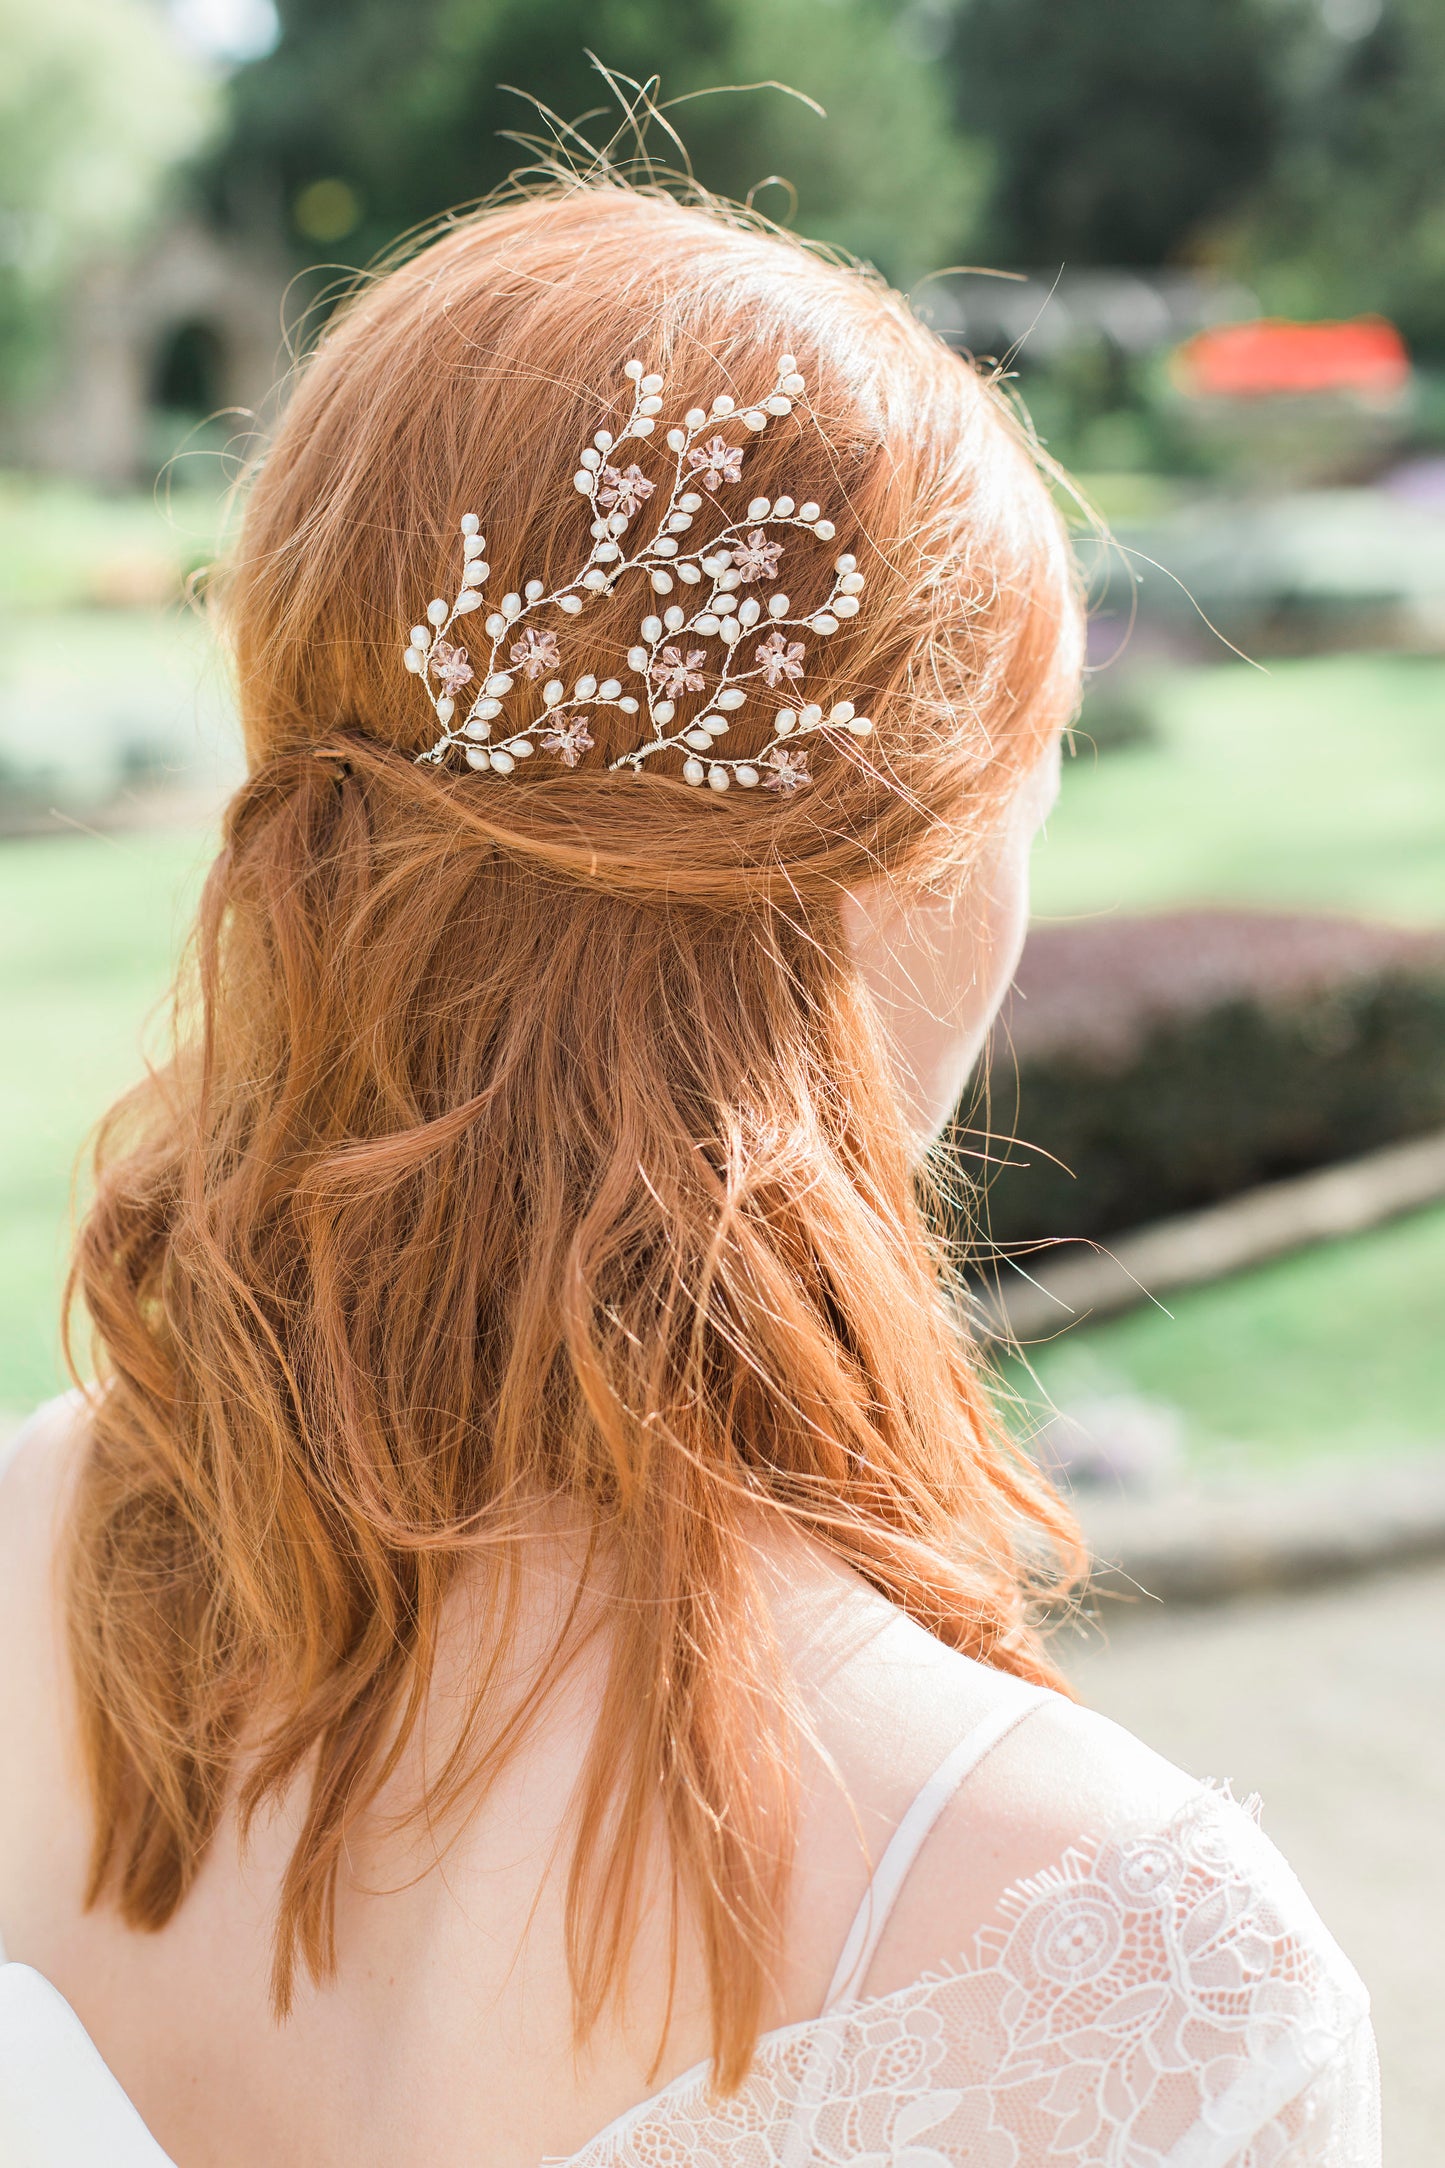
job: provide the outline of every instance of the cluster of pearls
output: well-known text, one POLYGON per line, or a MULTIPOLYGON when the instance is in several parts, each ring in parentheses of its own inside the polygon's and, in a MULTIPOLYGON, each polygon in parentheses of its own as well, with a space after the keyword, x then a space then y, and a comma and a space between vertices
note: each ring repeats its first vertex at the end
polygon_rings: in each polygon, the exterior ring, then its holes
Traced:
POLYGON ((860 610, 864 579, 851 552, 838 555, 825 601, 801 615, 781 587, 769 593, 790 529, 830 543, 837 530, 815 501, 760 497, 698 544, 688 538, 700 511, 741 480, 748 439, 791 411, 806 385, 793 356, 784 354, 771 392, 753 405, 740 405, 726 392, 691 410, 661 438, 671 459, 671 486, 647 537, 628 553, 627 536, 659 488, 625 448, 647 448, 663 409, 664 378, 633 359, 623 369, 632 387, 631 411, 617 433, 601 428, 580 455, 572 484, 591 509, 591 551, 581 571, 550 593, 538 578, 505 595, 482 621, 489 649, 480 671, 454 635, 485 603, 490 570, 478 517, 469 513, 461 522, 461 574, 454 600, 432 599, 404 649, 404 665, 423 684, 441 731, 419 762, 440 763, 459 745, 470 768, 506 776, 539 748, 570 768, 593 743, 586 719, 599 708, 647 717, 648 734, 610 765, 636 773, 657 753, 682 752, 682 776, 688 784, 793 791, 810 780, 803 740, 821 730, 868 736, 873 724, 849 702, 773 706, 760 750, 738 757, 718 750, 740 710, 764 694, 799 699, 806 651, 802 634, 826 638, 860 610), (643 576, 656 599, 626 659, 637 689, 586 671, 567 685, 556 631, 537 622, 547 609, 572 619, 632 574, 643 576), (692 721, 678 721, 679 700, 691 692, 706 695, 692 721), (512 696, 530 711, 512 727, 506 713, 512 696))

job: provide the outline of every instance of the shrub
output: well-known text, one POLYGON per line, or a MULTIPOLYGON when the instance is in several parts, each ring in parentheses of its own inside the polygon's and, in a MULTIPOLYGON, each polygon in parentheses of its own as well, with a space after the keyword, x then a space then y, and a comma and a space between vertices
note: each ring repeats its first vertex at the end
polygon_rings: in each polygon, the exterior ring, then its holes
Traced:
POLYGON ((986 1188, 985 1224, 994 1241, 1010 1243, 1057 1236, 1101 1237, 1227 1197, 1255 1184, 1368 1151, 1445 1124, 1445 936, 1334 917, 1200 910, 1036 929, 1029 938, 1016 986, 996 1035, 986 1092, 957 1116, 951 1139, 963 1165, 976 1170, 982 1127, 1013 1136, 986 1188))

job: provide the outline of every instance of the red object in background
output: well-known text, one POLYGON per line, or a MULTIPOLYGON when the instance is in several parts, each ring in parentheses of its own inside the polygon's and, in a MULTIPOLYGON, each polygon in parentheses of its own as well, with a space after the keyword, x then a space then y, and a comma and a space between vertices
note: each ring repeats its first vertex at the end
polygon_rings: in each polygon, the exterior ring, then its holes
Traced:
POLYGON ((1285 395, 1349 393, 1373 402, 1391 400, 1405 390, 1410 374, 1409 357, 1397 328, 1381 316, 1367 315, 1344 321, 1303 322, 1269 318, 1218 326, 1202 331, 1176 349, 1171 366, 1178 386, 1194 397, 1246 399, 1285 395))

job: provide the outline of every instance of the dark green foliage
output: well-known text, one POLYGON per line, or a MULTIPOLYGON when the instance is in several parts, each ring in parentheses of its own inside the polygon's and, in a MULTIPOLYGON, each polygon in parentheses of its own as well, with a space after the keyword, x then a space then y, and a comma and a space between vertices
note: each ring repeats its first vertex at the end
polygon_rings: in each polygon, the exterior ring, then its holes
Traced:
POLYGON ((1348 921, 1223 912, 1191 912, 1042 929, 1030 937, 1006 1034, 1000 1033, 990 1083, 992 1124, 1019 1137, 988 1191, 987 1230, 1002 1244, 1059 1236, 1098 1238, 1226 1198, 1261 1182, 1350 1157, 1445 1124, 1445 938, 1348 921))
MULTIPOLYGON (((528 157, 503 131, 546 132, 528 92, 568 123, 583 115, 587 141, 606 144, 623 115, 588 55, 639 81, 658 75, 687 155, 704 185, 739 201, 757 189, 758 208, 786 223, 793 198, 770 178, 781 175, 796 187, 799 228, 873 259, 890 277, 905 282, 949 259, 973 221, 980 162, 952 133, 945 85, 900 36, 893 0, 405 0, 280 0, 284 31, 276 50, 232 79, 232 132, 212 179, 217 204, 240 222, 287 220, 296 251, 363 265, 403 233, 490 192, 528 157), (300 193, 315 180, 341 180, 353 191, 360 216, 324 251, 293 224, 300 193), (775 78, 826 107, 827 121, 777 87, 711 97, 692 94, 775 78)), ((649 150, 661 164, 679 166, 684 155, 663 126, 652 127, 649 150)), ((586 147, 563 134, 560 147, 586 159, 586 147)))
POLYGON ((1267 168, 1282 119, 1284 91, 1280 73, 1288 12, 1251 0, 964 0, 946 56, 962 124, 989 137, 994 154, 994 184, 987 217, 989 249, 1007 265, 1157 264, 1180 259, 1193 238, 1240 205, 1267 168))

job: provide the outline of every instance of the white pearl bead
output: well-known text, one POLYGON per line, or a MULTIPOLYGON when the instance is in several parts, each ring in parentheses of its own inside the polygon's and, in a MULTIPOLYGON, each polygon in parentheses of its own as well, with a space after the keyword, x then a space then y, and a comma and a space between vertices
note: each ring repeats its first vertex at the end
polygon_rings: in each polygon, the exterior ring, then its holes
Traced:
POLYGON ((688 410, 684 417, 686 426, 690 431, 695 431, 706 424, 708 417, 706 411, 696 407, 688 410))
POLYGON ((776 736, 787 736, 793 733, 797 725, 798 718, 795 712, 787 708, 777 713, 774 722, 774 731, 776 736))
POLYGON ((749 628, 757 622, 761 613, 759 603, 755 597, 748 597, 741 604, 738 612, 739 622, 749 628))
POLYGON ((745 704, 747 696, 742 688, 733 687, 725 690, 719 695, 716 704, 719 708, 733 712, 745 704))
POLYGON ((730 777, 727 770, 719 766, 714 766, 709 770, 708 781, 711 788, 717 791, 724 791, 729 787, 730 777))
POLYGON ((534 578, 526 582, 524 591, 527 600, 533 601, 539 600, 545 592, 544 583, 539 579, 534 578))
POLYGON ((639 709, 639 703, 637 699, 631 696, 623 696, 618 701, 618 705, 621 711, 629 715, 635 715, 639 709))
POLYGON ((449 726, 455 713, 455 704, 453 699, 447 696, 443 696, 436 702, 436 713, 440 722, 445 726, 449 726))
POLYGON ((546 705, 550 707, 559 703, 563 698, 565 689, 561 681, 551 680, 546 683, 543 688, 543 699, 546 705))
POLYGON ((501 700, 494 698, 485 698, 477 702, 473 712, 478 718, 489 719, 501 713, 501 700))
POLYGON ((660 637, 663 629, 661 619, 654 615, 649 615, 642 620, 640 629, 643 639, 650 642, 656 642, 660 637))
POLYGON ((593 486, 594 478, 592 474, 580 468, 574 473, 573 480, 574 487, 581 495, 590 496, 593 486))
POLYGON ((700 494, 693 492, 687 492, 680 497, 678 501, 681 511, 689 513, 694 513, 701 508, 702 500, 700 494))
POLYGON ((779 357, 778 368, 780 377, 795 372, 797 365, 795 356, 790 353, 784 353, 779 357))
POLYGON ((580 466, 595 473, 601 463, 601 456, 595 449, 588 447, 581 452, 580 459, 580 466))
POLYGON ((695 630, 700 636, 709 637, 716 635, 719 629, 719 619, 713 613, 706 613, 699 616, 695 622, 695 630))
POLYGON ((514 681, 510 674, 503 672, 491 674, 486 680, 484 690, 489 695, 502 697, 512 690, 514 681))
POLYGON ((759 781, 759 773, 756 767, 749 764, 738 767, 735 771, 735 777, 737 782, 741 787, 748 788, 756 787, 759 781))
POLYGON ((467 738, 478 741, 484 741, 491 736, 491 723, 474 716, 464 724, 463 733, 467 738))
POLYGON ((864 577, 855 571, 847 570, 842 573, 838 582, 841 593, 855 595, 861 592, 865 585, 864 577))
POLYGON ((836 569, 839 574, 850 574, 856 569, 856 557, 851 553, 843 553, 836 561, 836 569))
POLYGON ((870 734, 873 729, 873 724, 871 719, 865 716, 854 716, 849 722, 847 726, 851 734, 861 738, 870 734))
POLYGON ((424 659, 419 650, 411 645, 404 649, 404 663, 406 668, 414 674, 418 674, 424 669, 424 659))
POLYGON ((531 756, 534 750, 532 742, 525 738, 514 740, 511 749, 516 758, 526 758, 531 756))
POLYGON ((514 757, 508 750, 498 748, 490 753, 490 765, 494 771, 504 775, 512 773, 514 768, 514 757))
POLYGON ((668 431, 665 441, 669 449, 676 453, 681 451, 685 448, 687 440, 685 430, 675 427, 668 431))
POLYGON ((516 592, 504 595, 501 606, 504 617, 511 619, 519 615, 522 609, 522 598, 516 592))
POLYGON ((832 605, 833 612, 839 618, 847 618, 858 614, 860 605, 856 595, 845 594, 836 598, 832 605))
POLYGON ((496 640, 501 638, 507 630, 507 619, 499 612, 492 612, 485 621, 485 630, 492 639, 496 640))
POLYGON ((483 598, 479 592, 472 590, 464 590, 457 598, 455 606, 456 613, 460 615, 470 614, 481 605, 483 598))
POLYGON ((463 516, 461 523, 461 532, 466 536, 473 536, 478 533, 480 524, 478 516, 474 513, 469 513, 463 516))
POLYGON ((692 515, 684 511, 679 511, 670 516, 667 523, 669 531, 676 534, 684 533, 692 526, 692 515))
POLYGON ((640 382, 644 372, 643 365, 640 360, 630 359, 624 364, 623 372, 626 377, 634 382, 640 382))
POLYGON ((747 427, 754 431, 762 431, 767 425, 767 416, 765 412, 759 409, 750 409, 745 413, 743 418, 747 427))
POLYGON ((675 585, 671 574, 659 568, 652 571, 650 578, 650 583, 654 591, 660 594, 670 593, 675 585))
POLYGON ((790 599, 785 593, 777 593, 771 597, 768 605, 770 614, 776 618, 786 617, 790 608, 790 599))
POLYGON ((589 699, 597 692, 597 681, 594 675, 588 674, 577 680, 574 689, 576 697, 584 700, 589 699))
POLYGON ((609 563, 617 559, 621 553, 618 545, 610 540, 599 540, 593 552, 594 558, 600 563, 609 563))
POLYGON ((854 715, 855 711, 853 702, 842 700, 835 703, 829 712, 828 719, 831 724, 847 723, 854 715))
POLYGON ((686 613, 679 605, 671 605, 664 614, 664 625, 667 630, 674 631, 679 630, 686 621, 686 613))
POLYGON ((426 614, 433 625, 440 626, 445 622, 449 614, 448 607, 444 599, 436 598, 429 603, 426 614))
POLYGON ((781 392, 797 397, 805 391, 805 380, 803 376, 795 371, 783 377, 780 383, 781 392))
POLYGON ((829 519, 818 519, 815 524, 813 531, 818 538, 825 541, 833 539, 836 533, 836 525, 829 519))
POLYGON ((710 747, 712 741, 709 732, 699 727, 687 731, 684 735, 684 743, 700 751, 707 751, 710 747))
POLYGON ((822 721, 823 711, 820 705, 811 703, 804 706, 799 714, 799 727, 806 730, 814 729, 822 721))
POLYGON ((610 701, 615 700, 621 691, 621 682, 615 678, 608 678, 601 683, 597 690, 599 699, 610 701))
POLYGON ((705 778, 706 771, 702 762, 695 758, 689 758, 684 763, 682 771, 683 779, 689 784, 694 786, 701 785, 705 778))
POLYGON ((600 429, 595 433, 593 443, 599 450, 604 452, 612 448, 614 441, 612 433, 605 429, 600 429))
POLYGON ((582 584, 590 592, 602 592, 606 590, 608 584, 607 575, 599 569, 593 569, 583 574, 582 584))
POLYGON ((567 595, 559 598, 558 603, 558 608, 568 615, 576 615, 580 613, 583 607, 582 598, 576 595, 567 595))
POLYGON ((629 668, 636 672, 644 671, 648 666, 650 660, 647 649, 639 645, 633 647, 628 651, 627 660, 629 668))
POLYGON ((658 373, 650 373, 640 379, 640 389, 644 394, 653 395, 661 392, 664 387, 664 377, 658 373))
POLYGON ((719 628, 719 636, 728 645, 734 644, 741 636, 742 628, 734 618, 726 618, 721 621, 719 628))
POLYGON ((752 520, 762 521, 768 517, 773 508, 770 499, 760 496, 750 501, 747 511, 747 517, 752 520))
POLYGON ((793 514, 795 507, 795 500, 790 495, 783 495, 776 499, 773 506, 773 512, 776 517, 785 518, 789 517, 793 514))
POLYGON ((655 428, 655 422, 651 415, 642 412, 631 424, 632 433, 639 437, 645 437, 651 435, 655 428))
POLYGON ((817 502, 808 499, 799 508, 798 517, 805 523, 811 523, 819 517, 820 507, 817 502))
POLYGON ((491 764, 491 755, 484 747, 468 746, 465 756, 469 768, 479 771, 489 770, 491 764))
POLYGON ((671 722, 675 715, 675 703, 669 699, 664 699, 657 702, 653 711, 655 719, 660 723, 665 725, 671 722))
POLYGON ((722 417, 730 416, 735 411, 735 401, 732 396, 725 393, 718 393, 712 403, 713 416, 722 417))
POLYGON ((811 628, 818 634, 826 636, 836 632, 838 628, 838 618, 823 611, 810 620, 811 628))
POLYGON ((431 630, 427 626, 419 625, 411 629, 410 637, 413 647, 424 652, 430 648, 432 637, 431 630))
POLYGON ((463 551, 464 559, 468 561, 480 556, 485 548, 484 538, 476 531, 464 532, 463 551))
POLYGON ((675 556, 678 546, 677 542, 671 535, 665 535, 658 538, 653 546, 656 554, 666 557, 675 556))
POLYGON ((640 402, 639 411, 643 416, 655 416, 661 411, 662 403, 661 399, 655 396, 650 396, 645 398, 640 402))
POLYGON ((712 739, 716 739, 728 733, 730 726, 725 716, 715 714, 710 714, 702 718, 702 726, 712 739))
POLYGON ((701 579, 701 574, 696 565, 689 562, 680 564, 677 568, 677 575, 679 579, 689 586, 699 584, 701 579))
POLYGON ((766 412, 775 417, 782 417, 791 413, 792 409, 791 401, 787 398, 779 395, 775 395, 768 398, 765 402, 766 412))

